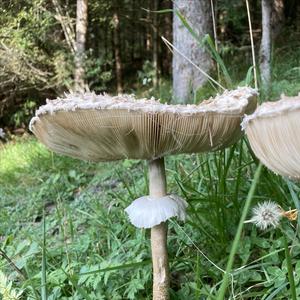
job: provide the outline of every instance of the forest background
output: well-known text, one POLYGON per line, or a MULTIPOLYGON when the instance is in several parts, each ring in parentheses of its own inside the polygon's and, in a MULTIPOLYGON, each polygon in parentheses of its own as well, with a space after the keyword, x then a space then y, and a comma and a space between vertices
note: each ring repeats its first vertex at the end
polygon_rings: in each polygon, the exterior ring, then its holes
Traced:
MULTIPOLYGON (((83 39, 76 40, 76 1, 50 1, 35 0, 31 1, 1 1, 0 58, 0 126, 7 126, 27 128, 28 120, 36 108, 48 98, 53 98, 67 91, 74 90, 76 78, 75 70, 81 68, 76 61, 76 53, 81 52, 84 83, 88 89, 97 93, 106 92, 115 93, 119 92, 134 93, 147 96, 154 95, 165 101, 171 101, 172 54, 160 37, 162 36, 172 43, 173 35, 173 2, 168 0, 142 1, 138 0, 118 1, 89 1, 88 8, 83 14, 83 39)), ((252 63, 251 48, 247 12, 244 1, 224 0, 214 3, 217 45, 217 50, 229 71, 232 81, 236 84, 242 81, 252 63)), ((299 62, 297 55, 299 27, 299 5, 297 0, 282 1, 276 0, 273 5, 270 25, 271 34, 274 44, 271 50, 272 57, 269 63, 274 65, 273 90, 278 89, 270 97, 278 96, 279 91, 288 93, 281 78, 288 81, 298 72, 299 62), (282 76, 284 72, 288 72, 287 76, 282 76), (280 66, 284 70, 276 70, 280 66)), ((195 47, 199 53, 191 57, 204 70, 212 72, 216 75, 216 64, 213 60, 213 55, 209 56, 212 51, 204 34, 209 34, 213 43, 214 35, 210 1, 179 1, 175 1, 174 6, 190 24, 200 40, 196 41, 193 37, 180 40, 180 35, 188 35, 183 30, 178 19, 174 24, 177 34, 173 44, 185 52, 187 47, 195 47)), ((258 64, 262 33, 262 10, 260 1, 251 1, 250 5, 254 42, 258 64)), ((198 91, 201 99, 210 95, 209 88, 198 91)), ((205 82, 203 78, 193 90, 200 90, 205 82)), ((176 84, 182 90, 188 90, 177 81, 184 81, 175 78, 176 84)), ((185 68, 194 69, 189 63, 185 68)))

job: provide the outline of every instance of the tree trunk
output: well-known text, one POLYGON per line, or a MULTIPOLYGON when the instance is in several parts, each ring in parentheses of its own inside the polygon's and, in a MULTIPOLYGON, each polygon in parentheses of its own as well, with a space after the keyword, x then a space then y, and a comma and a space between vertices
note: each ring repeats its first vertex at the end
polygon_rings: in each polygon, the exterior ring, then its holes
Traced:
POLYGON ((279 34, 283 26, 285 21, 284 8, 284 0, 273 0, 272 10, 271 15, 272 37, 272 40, 276 39, 276 38, 279 34))
POLYGON ((135 42, 137 38, 137 36, 136 27, 138 26, 136 20, 136 16, 138 15, 136 7, 136 1, 134 0, 132 0, 132 7, 130 17, 132 21, 132 27, 130 30, 130 36, 131 50, 130 48, 131 53, 130 58, 132 63, 134 61, 135 57, 135 42))
POLYGON ((57 14, 54 17, 58 20, 61 25, 67 43, 72 54, 76 53, 75 52, 76 46, 75 35, 74 30, 71 24, 72 22, 68 12, 67 11, 64 15, 62 8, 60 4, 57 0, 52 0, 55 10, 57 14))
POLYGON ((122 78, 122 64, 120 50, 119 31, 120 30, 119 25, 119 16, 117 10, 113 15, 113 29, 114 27, 113 33, 114 51, 115 63, 116 77, 117 87, 117 91, 118 93, 122 93, 123 91, 122 78))
MULTIPOLYGON (((167 241, 167 224, 164 222, 160 224, 151 228, 151 246, 152 252, 153 274, 153 300, 169 300, 169 268, 168 264, 167 241)), ((162 197, 166 195, 166 179, 164 163, 164 158, 152 160, 149 164, 149 192, 150 196, 155 197, 162 197)))
MULTIPOLYGON (((203 38, 205 34, 212 34, 212 22, 210 1, 194 0, 174 0, 173 31, 173 43, 176 48, 200 67, 203 71, 208 72, 212 66, 212 60, 209 54, 205 51, 204 47, 199 46, 196 40, 184 26, 174 11, 178 11, 185 17, 197 35, 201 38, 203 38)), ((193 94, 206 82, 206 77, 196 69, 184 58, 176 51, 173 55, 173 90, 175 102, 186 103, 193 98, 193 94)))
POLYGON ((87 28, 88 6, 88 0, 77 0, 76 24, 76 42, 75 65, 75 72, 74 76, 75 80, 75 91, 85 91, 85 77, 84 64, 84 60, 86 41, 87 28))
MULTIPOLYGON (((161 65, 161 73, 168 76, 173 73, 172 72, 172 55, 171 51, 161 51, 160 55, 161 65)), ((173 21, 172 17, 172 13, 165 13, 163 16, 163 24, 161 28, 161 32, 163 32, 163 36, 169 41, 173 44, 172 29, 172 21, 173 21)), ((163 10, 172 9, 172 2, 170 1, 165 1, 162 8, 163 10)))
POLYGON ((294 24, 295 28, 295 32, 298 32, 300 25, 300 21, 299 23, 300 17, 300 5, 299 0, 292 0, 288 1, 285 1, 285 7, 284 7, 286 19, 288 25, 294 24))
POLYGON ((270 89, 271 79, 271 67, 270 63, 271 59, 271 18, 272 4, 272 0, 262 0, 262 36, 260 50, 260 70, 262 82, 262 86, 264 90, 268 93, 270 89))
POLYGON ((154 6, 153 7, 154 11, 153 16, 153 67, 154 71, 153 84, 154 88, 157 88, 158 86, 158 82, 159 72, 158 67, 159 69, 158 58, 158 16, 156 11, 158 11, 158 0, 153 0, 154 2, 153 1, 154 6))
POLYGON ((147 14, 146 17, 146 47, 147 55, 149 51, 150 53, 151 47, 151 15, 150 11, 151 9, 151 0, 148 0, 147 14))

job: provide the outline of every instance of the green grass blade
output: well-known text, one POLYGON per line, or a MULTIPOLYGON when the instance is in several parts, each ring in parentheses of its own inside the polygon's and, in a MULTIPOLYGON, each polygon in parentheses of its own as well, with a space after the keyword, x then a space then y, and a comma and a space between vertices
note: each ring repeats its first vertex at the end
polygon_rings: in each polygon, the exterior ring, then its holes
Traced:
POLYGON ((47 296, 46 273, 46 225, 45 214, 45 210, 43 213, 43 235, 42 254, 42 277, 41 294, 42 300, 47 300, 47 296))
POLYGON ((253 71, 254 67, 252 65, 248 70, 246 75, 245 82, 244 81, 245 85, 250 86, 252 81, 253 81, 254 77, 253 75, 253 71))
MULTIPOLYGON (((300 205, 299 200, 293 187, 293 183, 289 180, 286 180, 290 193, 292 197, 292 199, 296 208, 299 211, 297 212, 300 212, 300 205)), ((297 227, 299 227, 300 223, 300 213, 299 213, 298 214, 298 220, 297 227)))
POLYGON ((277 299, 274 297, 278 297, 277 296, 287 285, 287 283, 284 283, 277 288, 266 298, 264 299, 266 300, 270 300, 277 299))
POLYGON ((200 298, 201 282, 201 273, 200 266, 201 268, 200 263, 201 265, 200 261, 200 257, 198 253, 197 252, 196 265, 196 276, 195 280, 197 289, 196 288, 195 295, 195 299, 199 299, 200 298))
POLYGON ((284 231, 283 233, 283 237, 285 250, 286 262, 287 262, 288 276, 290 287, 291 295, 293 300, 297 300, 297 295, 295 286, 295 282, 293 273, 293 269, 291 257, 288 246, 287 240, 284 231))
POLYGON ((75 276, 69 276, 71 275, 67 274, 68 277, 73 286, 75 287, 77 292, 84 298, 82 299, 91 300, 92 300, 92 299, 86 291, 77 284, 77 280, 73 277, 75 276))
POLYGON ((261 172, 262 168, 262 164, 260 163, 257 168, 255 173, 254 178, 252 183, 245 203, 240 220, 236 234, 232 245, 226 269, 226 271, 224 274, 222 283, 218 293, 217 300, 223 300, 228 286, 229 280, 229 275, 232 269, 233 264, 235 255, 237 251, 242 231, 244 223, 246 219, 248 211, 250 207, 252 199, 254 195, 256 188, 261 172))
POLYGON ((182 23, 198 43, 199 47, 202 47, 207 45, 207 47, 210 52, 212 57, 216 62, 216 63, 220 65, 222 71, 227 85, 228 85, 228 89, 232 87, 232 81, 227 69, 223 60, 215 48, 215 45, 212 39, 208 34, 202 39, 201 39, 195 31, 190 25, 185 17, 178 11, 175 12, 179 18, 182 23))
POLYGON ((228 71, 223 60, 217 51, 216 52, 215 44, 210 36, 211 35, 206 34, 204 38, 204 43, 209 47, 207 47, 211 54, 211 55, 216 62, 220 67, 224 76, 224 78, 226 82, 228 88, 232 88, 233 84, 232 83, 231 76, 230 76, 228 71))
POLYGON ((175 11, 176 15, 177 15, 184 26, 198 42, 200 46, 202 43, 202 42, 200 38, 190 25, 185 17, 177 10, 175 11))

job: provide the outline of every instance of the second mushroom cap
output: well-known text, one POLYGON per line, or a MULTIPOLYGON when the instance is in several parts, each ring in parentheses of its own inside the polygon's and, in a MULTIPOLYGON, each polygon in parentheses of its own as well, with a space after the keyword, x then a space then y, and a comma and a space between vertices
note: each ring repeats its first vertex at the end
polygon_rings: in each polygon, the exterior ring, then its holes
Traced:
POLYGON ((262 162, 265 165, 274 172, 293 179, 300 180, 300 95, 297 97, 290 97, 282 96, 281 100, 273 102, 266 102, 259 106, 253 114, 246 117, 242 124, 245 130, 251 146, 255 154, 262 162))

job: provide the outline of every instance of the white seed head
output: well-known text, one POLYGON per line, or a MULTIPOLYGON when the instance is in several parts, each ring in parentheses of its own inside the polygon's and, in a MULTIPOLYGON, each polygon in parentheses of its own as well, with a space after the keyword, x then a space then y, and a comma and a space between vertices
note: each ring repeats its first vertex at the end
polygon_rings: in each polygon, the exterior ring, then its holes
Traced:
POLYGON ((254 207, 252 211, 253 215, 251 220, 249 221, 255 224, 256 226, 262 230, 264 230, 269 227, 273 227, 276 228, 279 224, 280 220, 282 216, 282 209, 274 202, 270 201, 266 201, 262 203, 260 203, 254 207))

